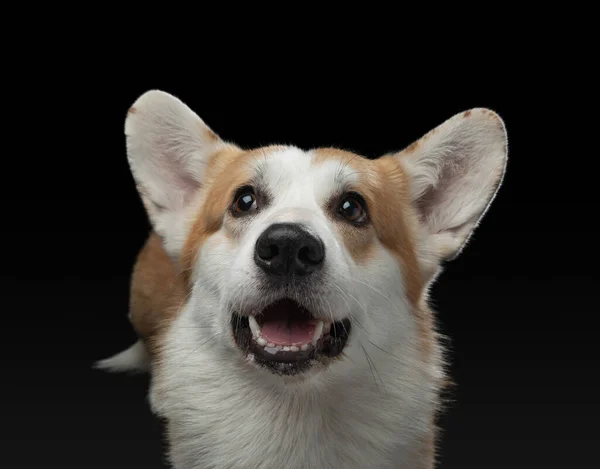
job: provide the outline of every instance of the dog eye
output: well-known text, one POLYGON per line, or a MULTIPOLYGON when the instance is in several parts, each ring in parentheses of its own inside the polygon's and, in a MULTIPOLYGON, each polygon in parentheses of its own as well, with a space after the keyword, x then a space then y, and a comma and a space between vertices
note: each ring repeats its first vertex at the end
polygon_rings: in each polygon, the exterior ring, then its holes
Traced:
POLYGON ((256 197, 251 187, 240 188, 236 194, 233 205, 232 209, 235 214, 242 214, 250 211, 256 208, 257 204, 256 197))
POLYGON ((361 224, 366 221, 367 215, 364 202, 361 197, 356 194, 347 194, 342 200, 339 206, 339 214, 345 219, 355 224, 361 224))

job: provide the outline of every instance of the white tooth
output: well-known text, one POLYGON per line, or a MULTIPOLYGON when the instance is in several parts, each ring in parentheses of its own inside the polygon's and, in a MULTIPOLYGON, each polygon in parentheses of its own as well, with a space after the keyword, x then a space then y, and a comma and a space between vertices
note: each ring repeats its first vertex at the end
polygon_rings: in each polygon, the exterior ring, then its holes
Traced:
POLYGON ((276 348, 278 351, 282 351, 283 347, 281 345, 277 345, 276 348))
POLYGON ((292 346, 288 348, 290 349, 290 351, 294 352, 298 352, 300 349, 296 346, 292 346))
POLYGON ((304 344, 302 344, 300 348, 300 350, 305 351, 307 350, 309 345, 306 343, 304 344))
POLYGON ((258 337, 256 340, 259 345, 265 347, 263 346, 267 345, 267 341, 262 337, 258 337))
POLYGON ((323 334, 326 334, 330 332, 331 327, 332 323, 330 322, 324 323, 323 334))
POLYGON ((275 344, 274 343, 270 343, 270 342, 266 345, 270 348, 275 348, 275 344))
POLYGON ((283 351, 288 352, 290 351, 290 347, 288 346, 284 346, 283 349, 283 351))
POLYGON ((319 322, 316 327, 315 332, 312 339, 312 344, 315 345, 319 339, 320 339, 323 333, 323 329, 324 325, 323 321, 319 321, 319 322))
POLYGON ((261 332, 260 326, 258 325, 257 321, 253 315, 249 316, 249 325, 253 336, 256 338, 260 336, 261 332))

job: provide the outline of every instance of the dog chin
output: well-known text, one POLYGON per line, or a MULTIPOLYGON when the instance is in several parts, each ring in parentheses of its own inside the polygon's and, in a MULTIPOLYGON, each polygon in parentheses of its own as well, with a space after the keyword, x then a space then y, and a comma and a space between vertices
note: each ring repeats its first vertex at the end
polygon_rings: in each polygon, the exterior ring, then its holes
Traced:
POLYGON ((234 343, 251 366, 258 367, 276 375, 300 377, 327 367, 333 361, 342 357, 353 326, 349 318, 334 321, 325 319, 326 315, 319 311, 314 311, 292 298, 282 297, 261 308, 249 308, 245 310, 237 310, 231 313, 230 322, 234 343))

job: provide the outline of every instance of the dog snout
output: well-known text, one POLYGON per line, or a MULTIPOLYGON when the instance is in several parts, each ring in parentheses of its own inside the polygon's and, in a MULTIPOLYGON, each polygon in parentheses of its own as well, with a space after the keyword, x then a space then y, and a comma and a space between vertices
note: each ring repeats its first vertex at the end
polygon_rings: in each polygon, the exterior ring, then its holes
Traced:
POLYGON ((255 263, 269 275, 284 276, 290 275, 305 276, 310 274, 322 267, 325 257, 325 247, 321 239, 299 224, 293 223, 277 223, 269 226, 258 238, 255 248, 255 263))

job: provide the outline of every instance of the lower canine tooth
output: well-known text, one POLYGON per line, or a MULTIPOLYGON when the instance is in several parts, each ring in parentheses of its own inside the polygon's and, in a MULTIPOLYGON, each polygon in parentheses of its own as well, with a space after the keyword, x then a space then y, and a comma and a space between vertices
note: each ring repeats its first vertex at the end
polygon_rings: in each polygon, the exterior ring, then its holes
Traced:
POLYGON ((263 346, 267 345, 267 341, 262 337, 258 337, 256 340, 259 345, 265 347, 263 346))
POLYGON ((304 343, 306 344, 302 344, 300 348, 300 350, 305 351, 308 349, 308 344, 304 343))

